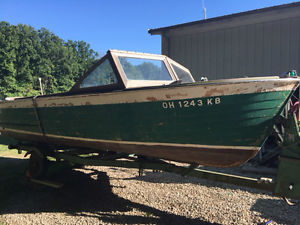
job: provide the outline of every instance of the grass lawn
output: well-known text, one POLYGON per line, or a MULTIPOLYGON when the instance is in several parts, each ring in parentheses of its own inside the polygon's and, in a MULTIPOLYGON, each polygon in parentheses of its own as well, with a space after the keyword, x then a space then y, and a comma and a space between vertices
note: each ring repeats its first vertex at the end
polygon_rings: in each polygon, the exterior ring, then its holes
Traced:
POLYGON ((23 154, 18 154, 18 151, 14 149, 12 150, 7 148, 9 147, 6 145, 0 145, 0 157, 8 157, 12 158, 10 157, 17 158, 22 158, 25 152, 21 153, 23 154))
POLYGON ((9 150, 7 145, 0 145, 0 151, 8 151, 9 150))

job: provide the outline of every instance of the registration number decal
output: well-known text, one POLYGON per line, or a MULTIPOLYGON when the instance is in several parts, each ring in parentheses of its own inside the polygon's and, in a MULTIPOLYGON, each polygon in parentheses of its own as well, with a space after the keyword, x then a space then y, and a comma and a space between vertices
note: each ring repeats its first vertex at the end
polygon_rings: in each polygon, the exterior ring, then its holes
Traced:
POLYGON ((216 98, 198 99, 193 99, 178 101, 174 101, 162 102, 162 108, 166 109, 179 108, 184 108, 197 107, 210 106, 217 105, 221 103, 221 98, 217 97, 216 98))

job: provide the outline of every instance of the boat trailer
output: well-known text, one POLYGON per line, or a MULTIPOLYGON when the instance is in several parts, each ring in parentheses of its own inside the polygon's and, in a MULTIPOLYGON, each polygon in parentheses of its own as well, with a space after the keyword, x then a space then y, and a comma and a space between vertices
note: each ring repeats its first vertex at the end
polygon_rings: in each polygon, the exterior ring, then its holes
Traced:
POLYGON ((281 117, 280 121, 284 128, 284 140, 281 147, 281 152, 279 160, 279 165, 275 179, 265 178, 252 178, 244 176, 240 176, 201 169, 197 168, 199 165, 192 164, 188 167, 180 166, 174 164, 163 160, 141 156, 131 155, 107 151, 100 152, 90 149, 73 149, 60 147, 35 145, 31 143, 24 143, 16 145, 10 145, 9 149, 17 149, 19 153, 26 151, 25 155, 30 155, 29 166, 26 173, 31 180, 38 183, 60 188, 61 185, 57 185, 50 182, 43 181, 42 178, 45 174, 49 160, 55 165, 59 163, 67 164, 73 166, 104 166, 130 168, 134 168, 139 169, 140 176, 144 169, 156 170, 174 173, 215 181, 233 184, 257 189, 270 192, 277 196, 283 197, 289 203, 288 198, 298 200, 300 200, 300 139, 298 122, 294 113, 290 113, 287 118, 281 117))

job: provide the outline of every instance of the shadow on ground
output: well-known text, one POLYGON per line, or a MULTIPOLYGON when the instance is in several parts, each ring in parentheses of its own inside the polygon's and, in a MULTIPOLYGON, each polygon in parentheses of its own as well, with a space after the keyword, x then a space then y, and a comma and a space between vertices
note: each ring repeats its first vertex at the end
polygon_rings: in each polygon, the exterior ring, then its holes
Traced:
POLYGON ((211 223, 197 219, 193 219, 168 213, 149 206, 129 201, 114 194, 110 185, 109 178, 104 172, 92 171, 85 173, 75 170, 67 169, 55 175, 54 179, 65 184, 63 188, 59 189, 54 189, 34 184, 25 179, 24 172, 27 163, 26 160, 2 158, 0 156, 0 180, 1 184, 0 189, 0 215, 6 214, 25 213, 31 214, 43 212, 63 212, 75 216, 90 216, 96 218, 105 223, 120 224, 202 224, 213 225, 211 223), (130 212, 134 210, 142 212, 142 216, 125 215, 130 212))
MULTIPOLYGON (((248 187, 243 187, 244 191, 259 195, 259 194, 263 194, 270 197, 265 197, 259 198, 251 208, 251 211, 258 213, 261 217, 266 219, 266 220, 275 222, 279 224, 285 224, 289 225, 291 224, 300 225, 300 205, 292 206, 288 205, 283 199, 279 198, 274 198, 274 194, 273 196, 272 193, 262 191, 248 187), (279 215, 278 212, 282 212, 279 215)), ((125 179, 132 180, 139 180, 144 182, 157 183, 188 183, 197 184, 208 187, 217 187, 230 190, 234 190, 241 189, 242 187, 237 185, 233 185, 224 183, 189 177, 183 177, 179 175, 169 174, 171 173, 162 172, 154 173, 148 170, 149 171, 145 171, 143 176, 137 176, 125 179)))
POLYGON ((271 220, 279 224, 296 225, 300 224, 300 206, 291 206, 286 203, 283 199, 277 198, 279 199, 258 199, 255 203, 251 208, 251 211, 253 211, 257 212, 261 214, 261 217, 271 220), (279 210, 282 213, 278 214, 279 210))
MULTIPOLYGON (((129 178, 125 178, 125 180, 137 180, 145 182, 154 183, 175 184, 188 184, 186 183, 197 184, 202 185, 208 187, 216 187, 224 189, 228 189, 237 190, 242 188, 247 191, 253 193, 257 194, 258 193, 262 193, 262 191, 248 187, 244 187, 228 183, 206 179, 198 178, 185 175, 183 176, 179 174, 171 173, 162 171, 154 172, 150 170, 145 170, 142 176, 139 176, 138 172, 135 176, 129 178)), ((272 194, 270 193, 266 193, 270 195, 272 194)), ((229 174, 231 173, 227 172, 225 172, 229 174)))

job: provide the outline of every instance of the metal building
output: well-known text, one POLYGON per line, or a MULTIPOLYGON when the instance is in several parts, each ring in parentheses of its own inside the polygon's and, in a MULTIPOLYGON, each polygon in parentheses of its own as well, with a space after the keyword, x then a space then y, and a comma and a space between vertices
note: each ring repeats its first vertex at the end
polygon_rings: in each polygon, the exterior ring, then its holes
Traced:
POLYGON ((162 38, 162 54, 166 55, 179 62, 190 69, 196 80, 200 79, 201 76, 207 76, 209 80, 213 79, 243 77, 247 76, 278 75, 290 70, 295 69, 300 73, 300 2, 293 3, 260 9, 193 22, 149 30, 150 34, 155 35, 159 34, 162 38))

